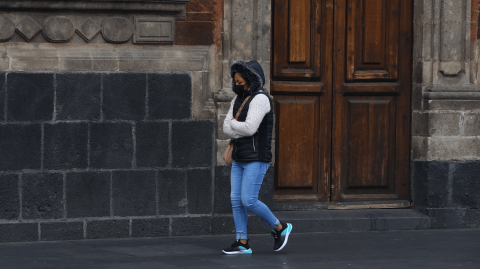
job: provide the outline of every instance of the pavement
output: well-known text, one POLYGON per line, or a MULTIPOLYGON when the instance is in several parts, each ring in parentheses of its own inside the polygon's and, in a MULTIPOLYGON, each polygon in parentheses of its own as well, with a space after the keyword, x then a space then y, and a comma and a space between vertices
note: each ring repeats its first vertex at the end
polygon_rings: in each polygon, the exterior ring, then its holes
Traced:
POLYGON ((294 228, 286 247, 280 252, 273 252, 273 238, 269 235, 250 235, 250 245, 254 252, 250 255, 226 255, 221 253, 221 249, 230 245, 234 240, 234 235, 183 237, 143 238, 49 242, 11 243, 0 244, 0 269, 45 268, 69 268, 116 269, 137 268, 141 269, 188 268, 330 268, 410 268, 465 268, 480 269, 480 229, 464 230, 427 230, 368 232, 312 233, 296 234, 294 228))

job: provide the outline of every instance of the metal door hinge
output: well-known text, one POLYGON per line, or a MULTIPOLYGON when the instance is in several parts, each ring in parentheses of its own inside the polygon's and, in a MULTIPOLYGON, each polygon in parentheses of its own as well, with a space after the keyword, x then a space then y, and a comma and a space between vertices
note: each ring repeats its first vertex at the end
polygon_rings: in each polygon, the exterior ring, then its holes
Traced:
POLYGON ((335 188, 334 187, 334 185, 331 185, 331 189, 335 188))

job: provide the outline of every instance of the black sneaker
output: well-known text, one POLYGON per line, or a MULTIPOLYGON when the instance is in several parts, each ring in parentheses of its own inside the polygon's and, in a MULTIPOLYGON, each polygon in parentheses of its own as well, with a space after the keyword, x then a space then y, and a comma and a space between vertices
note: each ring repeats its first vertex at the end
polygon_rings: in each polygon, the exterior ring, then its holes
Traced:
POLYGON ((241 243, 240 240, 238 240, 231 245, 231 247, 224 249, 221 251, 225 254, 250 254, 252 253, 252 249, 250 248, 248 244, 248 239, 246 244, 241 243))
POLYGON ((272 229, 272 233, 271 233, 275 240, 274 247, 274 251, 279 251, 283 249, 287 243, 290 232, 291 234, 292 229, 292 225, 289 223, 281 223, 282 225, 282 230, 278 231, 272 229))

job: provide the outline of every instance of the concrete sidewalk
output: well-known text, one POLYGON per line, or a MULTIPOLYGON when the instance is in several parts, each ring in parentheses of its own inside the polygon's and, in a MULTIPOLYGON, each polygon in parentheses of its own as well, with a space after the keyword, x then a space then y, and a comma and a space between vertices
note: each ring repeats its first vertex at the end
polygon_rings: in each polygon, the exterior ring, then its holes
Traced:
POLYGON ((0 244, 0 268, 16 269, 31 268, 71 268, 116 269, 137 268, 141 269, 190 268, 344 268, 352 269, 357 268, 410 268, 469 268, 476 269, 480 268, 480 230, 439 230, 325 233, 295 234, 295 226, 290 240, 285 249, 278 253, 273 251, 273 238, 268 235, 252 235, 250 242, 253 251, 252 255, 223 255, 220 250, 233 242, 233 236, 207 236, 131 239, 90 240, 59 242, 11 243, 0 244))

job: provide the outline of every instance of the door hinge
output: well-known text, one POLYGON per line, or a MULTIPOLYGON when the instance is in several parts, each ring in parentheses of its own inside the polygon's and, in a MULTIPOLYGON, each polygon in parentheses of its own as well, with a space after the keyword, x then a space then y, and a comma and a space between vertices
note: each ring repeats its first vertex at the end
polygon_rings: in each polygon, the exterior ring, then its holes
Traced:
POLYGON ((331 185, 331 189, 335 188, 334 187, 334 185, 331 185))

